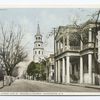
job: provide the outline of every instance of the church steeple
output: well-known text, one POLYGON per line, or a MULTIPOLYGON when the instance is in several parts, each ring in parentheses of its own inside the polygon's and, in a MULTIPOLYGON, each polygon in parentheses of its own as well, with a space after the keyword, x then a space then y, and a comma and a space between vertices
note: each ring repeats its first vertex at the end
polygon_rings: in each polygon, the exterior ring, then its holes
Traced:
POLYGON ((37 28, 37 32, 35 36, 35 39, 33 51, 33 61, 35 62, 39 62, 40 60, 41 59, 39 58, 44 59, 44 49, 43 45, 42 36, 40 32, 40 27, 38 23, 37 28))
POLYGON ((38 23, 37 30, 37 34, 35 35, 40 35, 40 27, 38 23))

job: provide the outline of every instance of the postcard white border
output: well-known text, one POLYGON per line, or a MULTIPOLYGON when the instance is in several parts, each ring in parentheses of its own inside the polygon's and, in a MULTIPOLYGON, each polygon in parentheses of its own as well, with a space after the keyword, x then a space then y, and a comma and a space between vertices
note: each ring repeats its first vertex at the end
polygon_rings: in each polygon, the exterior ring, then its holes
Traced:
POLYGON ((62 3, 58 4, 60 3, 53 3, 55 4, 51 3, 39 3, 41 4, 37 3, 0 3, 0 8, 100 8, 100 3, 88 4, 90 3, 84 4, 80 3, 72 4, 74 3, 70 4, 72 3, 64 3, 66 4, 62 3))
MULTIPOLYGON (((60 4, 54 3, 55 4, 51 3, 41 3, 43 4, 39 3, 41 4, 37 3, 0 3, 0 9, 9 8, 100 8, 100 4, 94 3, 96 4, 91 4, 87 3, 87 4, 78 3, 74 4, 68 3, 67 4, 61 3, 60 4)), ((10 96, 8 95, 12 96, 10 95, 15 96, 21 96, 19 95, 24 96, 43 96, 41 95, 46 96, 67 96, 65 95, 70 96, 100 96, 100 93, 98 92, 0 92, 0 96, 10 96)))

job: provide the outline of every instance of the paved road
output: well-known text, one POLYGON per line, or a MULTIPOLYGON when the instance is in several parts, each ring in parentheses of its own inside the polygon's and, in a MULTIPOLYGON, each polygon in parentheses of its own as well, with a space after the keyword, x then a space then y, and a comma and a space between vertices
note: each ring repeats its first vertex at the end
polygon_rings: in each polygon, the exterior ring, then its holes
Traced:
POLYGON ((78 86, 64 85, 52 83, 48 83, 46 82, 34 81, 30 80, 18 79, 20 80, 16 80, 11 86, 5 86, 4 88, 0 89, 0 92, 100 92, 100 90, 96 89, 81 87, 78 86))

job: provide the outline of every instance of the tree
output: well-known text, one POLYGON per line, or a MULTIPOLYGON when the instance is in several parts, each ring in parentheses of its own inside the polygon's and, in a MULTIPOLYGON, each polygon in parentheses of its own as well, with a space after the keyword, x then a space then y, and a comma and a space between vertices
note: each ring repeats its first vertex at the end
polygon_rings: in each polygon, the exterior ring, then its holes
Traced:
POLYGON ((46 80, 46 60, 44 59, 40 62, 41 66, 40 66, 41 68, 40 72, 41 70, 41 78, 42 80, 46 80))
POLYGON ((30 76, 34 76, 32 77, 35 78, 38 80, 46 80, 46 72, 45 74, 46 61, 45 60, 41 60, 41 62, 40 63, 36 63, 32 61, 28 66, 27 70, 27 74, 30 76))
POLYGON ((22 34, 22 30, 20 26, 18 25, 10 24, 12 25, 8 24, 6 25, 0 24, 0 35, 1 39, 0 44, 0 58, 3 63, 4 68, 5 66, 5 70, 7 74, 7 75, 12 76, 13 69, 14 69, 17 64, 24 60, 25 60, 25 59, 27 56, 27 54, 24 50, 24 48, 21 43, 22 43, 23 36, 22 34))
POLYGON ((27 70, 27 74, 31 76, 33 75, 34 77, 36 73, 36 64, 32 61, 28 66, 27 70))
POLYGON ((39 64, 32 61, 28 66, 27 70, 27 74, 30 76, 34 76, 32 77, 38 79, 39 78, 40 70, 40 65, 39 64))

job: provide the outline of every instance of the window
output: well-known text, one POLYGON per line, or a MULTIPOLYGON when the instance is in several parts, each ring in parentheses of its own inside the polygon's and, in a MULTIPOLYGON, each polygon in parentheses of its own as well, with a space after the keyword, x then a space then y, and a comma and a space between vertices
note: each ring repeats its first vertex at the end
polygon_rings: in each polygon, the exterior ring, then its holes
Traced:
POLYGON ((40 39, 40 38, 41 37, 37 38, 40 39))
POLYGON ((40 55, 40 50, 39 53, 40 55))
POLYGON ((37 45, 40 46, 40 44, 37 45))
POLYGON ((37 54, 37 51, 35 51, 35 54, 37 54))

